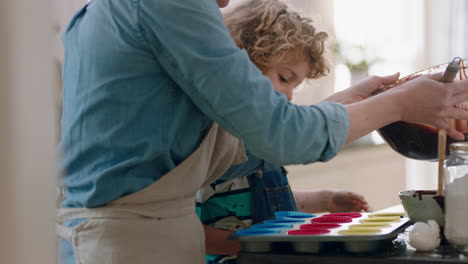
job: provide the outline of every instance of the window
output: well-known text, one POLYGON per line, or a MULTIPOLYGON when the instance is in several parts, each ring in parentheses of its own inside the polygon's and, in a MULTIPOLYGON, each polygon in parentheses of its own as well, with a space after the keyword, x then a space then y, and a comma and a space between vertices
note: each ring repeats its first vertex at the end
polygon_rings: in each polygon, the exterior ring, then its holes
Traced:
MULTIPOLYGON (((335 47, 336 56, 335 77, 335 92, 346 89, 352 84, 370 75, 389 75, 399 71, 403 77, 422 68, 421 61, 424 55, 424 1, 420 0, 411 1, 401 0, 382 0, 378 1, 368 0, 334 0, 334 26, 336 38, 335 47)), ((384 142, 377 133, 373 132, 369 135, 358 140, 355 144, 366 143, 380 144, 384 142)))

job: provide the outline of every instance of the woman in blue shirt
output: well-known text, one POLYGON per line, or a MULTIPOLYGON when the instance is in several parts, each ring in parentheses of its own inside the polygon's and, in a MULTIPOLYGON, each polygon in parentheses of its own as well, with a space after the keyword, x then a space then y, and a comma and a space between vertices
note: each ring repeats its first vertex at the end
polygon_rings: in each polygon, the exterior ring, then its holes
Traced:
MULTIPOLYGON (((258 158, 248 152, 248 162, 230 168, 220 179, 201 189, 197 196, 197 214, 204 225, 207 256, 207 263, 235 263, 235 255, 240 247, 240 242, 226 239, 232 232, 274 217, 274 212, 299 210, 310 213, 323 212, 366 211, 370 210, 368 203, 362 195, 344 190, 291 190, 287 178, 286 171, 283 167, 258 158)), ((317 30, 310 20, 292 11, 283 3, 276 0, 252 0, 238 7, 224 16, 225 23, 238 46, 246 50, 251 60, 271 81, 275 90, 286 96, 291 101, 293 97, 293 90, 306 79, 315 79, 326 75, 328 68, 324 54, 324 47, 327 34, 317 30)), ((359 94, 359 86, 358 89, 345 91, 345 95, 332 97, 326 100, 338 100, 347 103, 361 100, 352 94, 359 94)), ((391 83, 396 80, 397 75, 382 78, 383 81, 391 83)))
MULTIPOLYGON (((364 101, 348 105, 326 102, 311 106, 299 106, 291 103, 283 96, 273 90, 271 83, 250 61, 246 53, 235 45, 224 24, 217 3, 213 0, 194 1, 178 0, 93 0, 75 14, 63 34, 65 57, 63 68, 63 102, 61 147, 63 176, 60 182, 65 194, 59 215, 60 227, 70 227, 59 232, 73 242, 61 241, 62 261, 70 263, 104 263, 100 256, 113 263, 125 263, 125 258, 133 258, 135 264, 149 256, 171 262, 171 248, 184 240, 185 249, 197 248, 180 256, 203 261, 203 251, 197 244, 202 237, 201 226, 190 226, 186 231, 194 231, 192 240, 188 241, 179 235, 185 231, 156 234, 136 230, 132 233, 130 227, 143 227, 140 217, 153 229, 162 231, 173 223, 168 220, 187 216, 188 208, 180 215, 163 206, 156 216, 147 211, 134 215, 135 205, 146 205, 139 198, 133 201, 134 196, 155 184, 164 197, 152 198, 151 207, 157 207, 158 202, 174 199, 182 191, 173 185, 165 186, 167 180, 184 178, 175 170, 191 157, 210 160, 209 150, 224 151, 215 147, 219 133, 215 123, 234 136, 243 140, 257 156, 281 165, 305 163, 332 158, 344 144, 394 121, 423 122, 448 131, 449 135, 459 139, 464 135, 449 126, 447 118, 468 119, 468 113, 450 106, 468 100, 468 83, 461 81, 456 84, 443 84, 436 81, 441 76, 433 75, 419 78, 364 101), (154 241, 153 248, 110 236, 127 228, 134 241, 154 241)), ((242 161, 242 152, 233 141, 232 149, 237 150, 237 156, 212 163, 204 169, 211 171, 227 169, 225 163, 242 161)), ((380 82, 368 83, 365 97, 380 87, 380 82)), ((187 188, 182 196, 189 197, 194 191, 187 188)), ((200 177, 186 173, 185 179, 200 177)), ((200 183, 196 182, 192 186, 195 190, 200 183)), ((231 140, 223 136, 222 142, 231 140)), ((191 171, 184 165, 184 172, 191 171)))

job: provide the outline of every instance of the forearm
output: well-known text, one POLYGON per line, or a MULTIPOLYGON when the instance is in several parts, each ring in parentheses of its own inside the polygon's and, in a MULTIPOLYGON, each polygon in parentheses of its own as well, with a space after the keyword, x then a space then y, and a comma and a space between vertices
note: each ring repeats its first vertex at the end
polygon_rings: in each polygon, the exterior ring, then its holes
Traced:
POLYGON ((332 192, 331 190, 308 191, 292 190, 299 211, 311 213, 325 212, 329 211, 328 205, 332 192))
POLYGON ((349 143, 369 133, 390 123, 400 120, 400 106, 396 103, 395 96, 399 96, 396 94, 389 94, 385 95, 379 95, 357 103, 351 104, 345 106, 348 111, 350 125, 348 137, 345 143, 349 143))
POLYGON ((205 237, 205 246, 207 254, 226 255, 236 255, 240 249, 240 242, 232 240, 227 240, 227 238, 232 232, 232 231, 215 228, 210 226, 204 225, 205 237))
MULTIPOLYGON (((346 91, 341 91, 333 94, 323 100, 323 102, 335 102, 343 104, 349 104, 360 101, 360 100, 356 99, 345 90, 346 91)), ((362 101, 362 98, 360 98, 361 99, 362 101)))

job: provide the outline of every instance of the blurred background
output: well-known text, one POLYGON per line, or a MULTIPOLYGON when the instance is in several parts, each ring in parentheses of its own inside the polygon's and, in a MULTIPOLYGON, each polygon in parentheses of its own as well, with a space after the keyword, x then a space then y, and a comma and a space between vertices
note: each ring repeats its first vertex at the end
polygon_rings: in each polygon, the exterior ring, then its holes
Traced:
MULTIPOLYGON (((87 0, 46 0, 38 1, 16 0, 1 0, 0 5, 0 96, 0 170, 2 182, 0 186, 1 215, 0 222, 0 263, 55 263, 54 209, 56 192, 55 183, 58 173, 56 167, 56 156, 60 102, 60 67, 63 59, 60 34, 74 12, 84 4, 87 0)), ((468 59, 468 0, 290 0, 291 7, 312 18, 317 26, 330 34, 328 56, 333 65, 331 73, 325 78, 305 83, 296 94, 295 102, 299 104, 312 104, 320 101, 332 93, 347 88, 353 83, 369 75, 388 75, 398 71, 403 76, 437 64, 446 63, 456 56, 468 59)), ((288 167, 291 184, 296 189, 317 189, 332 188, 349 189, 364 194, 375 210, 399 204, 398 192, 407 189, 436 189, 437 164, 429 162, 420 162, 404 158, 389 148, 375 132, 348 146, 330 162, 288 167)), ((231 0, 231 6, 222 11, 227 13, 244 0, 231 0)))

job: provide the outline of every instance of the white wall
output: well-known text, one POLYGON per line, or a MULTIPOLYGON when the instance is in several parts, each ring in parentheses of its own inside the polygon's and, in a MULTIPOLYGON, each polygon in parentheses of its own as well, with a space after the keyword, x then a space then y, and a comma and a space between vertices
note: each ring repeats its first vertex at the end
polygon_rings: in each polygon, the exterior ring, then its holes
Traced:
MULTIPOLYGON (((334 56, 330 51, 331 47, 335 42, 333 22, 334 17, 333 12, 333 1, 331 0, 326 1, 320 0, 288 0, 292 7, 303 15, 313 19, 313 23, 318 30, 327 32, 329 34, 329 38, 326 43, 328 47, 326 54, 331 66, 334 64, 334 56)), ((334 92, 334 71, 332 66, 330 72, 326 77, 321 78, 318 80, 309 80, 304 88, 294 97, 293 102, 297 104, 309 105, 312 104, 317 103, 329 96, 334 92)))
POLYGON ((55 189, 56 171, 55 166, 55 125, 53 107, 53 92, 56 88, 56 78, 53 63, 53 35, 51 5, 51 0, 32 1, 24 0, 1 0, 0 5, 0 127, 0 173, 1 177, 0 192, 0 264, 56 263, 56 250, 54 229, 55 189))

